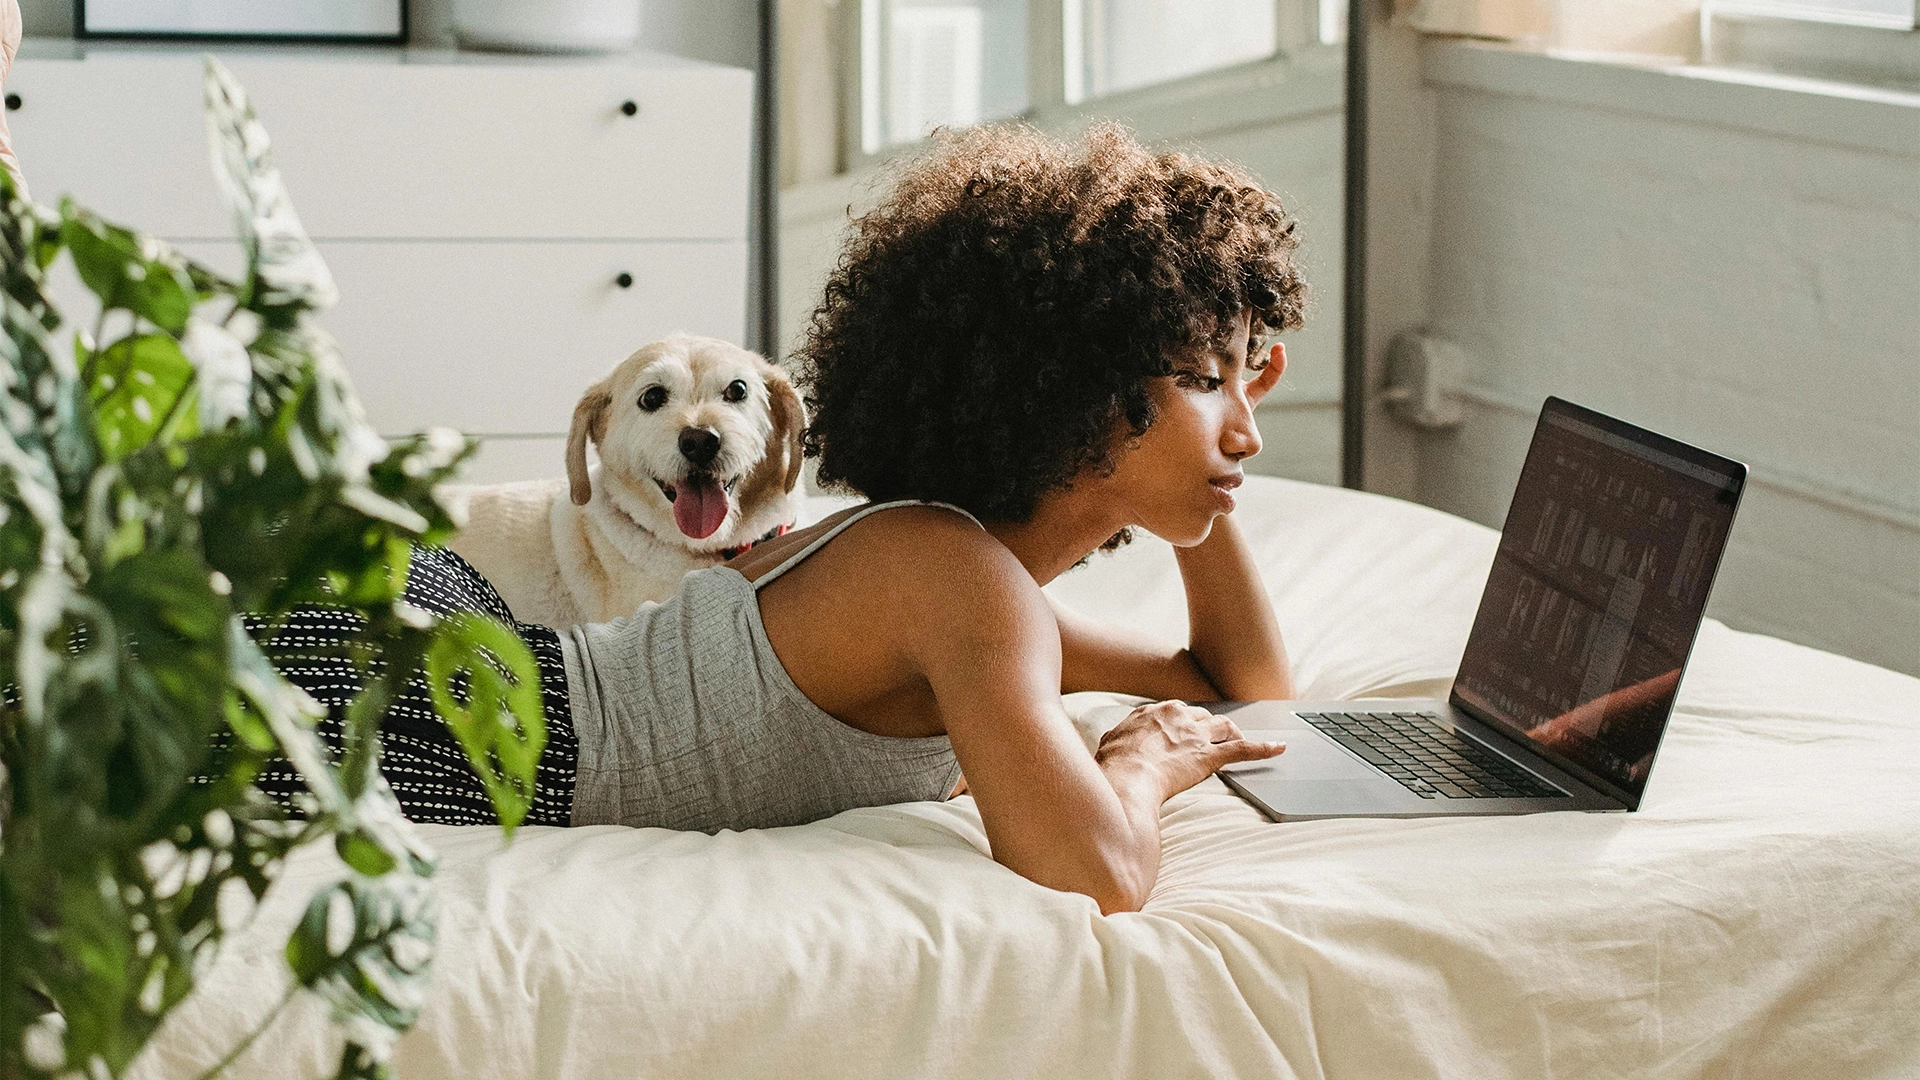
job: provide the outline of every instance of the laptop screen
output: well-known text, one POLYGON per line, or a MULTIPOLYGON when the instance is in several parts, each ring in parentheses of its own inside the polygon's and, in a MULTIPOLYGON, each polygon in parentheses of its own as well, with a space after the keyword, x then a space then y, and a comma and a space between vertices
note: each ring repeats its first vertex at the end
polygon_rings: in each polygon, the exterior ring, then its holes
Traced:
POLYGON ((1703 612, 1745 478, 1744 465, 1550 397, 1533 438, 1455 685, 1453 705, 1531 741, 1545 757, 1637 805, 1703 612))

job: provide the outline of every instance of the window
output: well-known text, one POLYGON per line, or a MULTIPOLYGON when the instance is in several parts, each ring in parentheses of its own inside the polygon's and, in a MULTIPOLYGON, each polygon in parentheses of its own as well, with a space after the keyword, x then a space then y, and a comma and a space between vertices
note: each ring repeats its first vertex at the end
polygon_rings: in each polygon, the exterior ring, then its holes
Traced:
POLYGON ((850 165, 927 136, 933 130, 1019 116, 1270 58, 1296 48, 1332 45, 1343 41, 1348 0, 861 0, 841 5, 852 17, 843 40, 858 41, 858 61, 845 102, 850 165))
POLYGON ((1795 3, 1713 0, 1704 10, 1701 22, 1701 57, 1705 63, 1910 91, 1920 91, 1920 33, 1916 33, 1916 0, 1801 0, 1795 3))
POLYGON ((1027 0, 863 0, 861 14, 861 147, 866 154, 923 138, 938 126, 961 126, 1018 115, 1028 107, 1027 49, 1030 17, 1027 0))
POLYGON ((1063 9, 1065 56, 1065 99, 1069 104, 1274 55, 1278 44, 1276 5, 1270 0, 1064 0, 1063 9))
POLYGON ((1349 0, 1319 0, 1318 9, 1318 41, 1323 44, 1337 44, 1345 41, 1349 19, 1349 0))
POLYGON ((1903 30, 1916 29, 1916 0, 1707 0, 1708 19, 1716 15, 1751 15, 1903 30))

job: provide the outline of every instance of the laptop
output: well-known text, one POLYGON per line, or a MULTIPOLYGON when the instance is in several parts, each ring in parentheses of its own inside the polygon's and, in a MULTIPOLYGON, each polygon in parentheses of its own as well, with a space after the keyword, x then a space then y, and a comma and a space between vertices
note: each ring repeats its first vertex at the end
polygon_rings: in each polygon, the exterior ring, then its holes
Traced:
POLYGON ((1453 688, 1447 700, 1374 699, 1333 702, 1270 701, 1213 705, 1252 738, 1284 739, 1289 749, 1277 759, 1226 767, 1218 773, 1230 787, 1273 819, 1521 814, 1560 810, 1629 811, 1638 807, 1661 742, 1746 479, 1745 465, 1557 398, 1547 398, 1536 428, 1453 688))

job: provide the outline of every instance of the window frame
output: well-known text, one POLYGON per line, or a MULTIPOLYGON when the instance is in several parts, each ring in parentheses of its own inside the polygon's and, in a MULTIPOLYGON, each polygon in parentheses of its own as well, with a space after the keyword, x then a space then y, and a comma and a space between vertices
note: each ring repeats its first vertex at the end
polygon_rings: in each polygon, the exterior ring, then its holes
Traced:
MULTIPOLYGON (((1325 40, 1329 6, 1341 0, 1272 0, 1276 9, 1276 49, 1271 55, 1174 79, 1069 102, 1066 93, 1066 0, 1028 0, 1027 56, 1028 106, 1018 114, 996 120, 1022 120, 1043 128, 1063 127, 1096 112, 1133 116, 1139 110, 1240 84, 1253 88, 1266 87, 1299 62, 1346 52, 1343 37, 1325 40)), ((914 154, 926 145, 924 139, 881 145, 874 151, 866 150, 868 130, 884 123, 886 72, 869 70, 869 53, 885 57, 885 0, 844 0, 838 6, 840 39, 853 45, 844 52, 840 141, 845 173, 862 173, 899 156, 914 154)))
POLYGON ((1712 19, 1717 16, 1747 16, 1833 24, 1869 28, 1909 31, 1920 29, 1920 0, 1893 0, 1905 8, 1904 14, 1889 11, 1885 14, 1861 10, 1848 0, 1704 0, 1701 15, 1703 37, 1709 33, 1712 19))
POLYGON ((1831 10, 1813 11, 1810 3, 1767 0, 1711 0, 1702 6, 1700 28, 1701 62, 1709 66, 1762 71, 1771 74, 1911 92, 1920 89, 1920 0, 1909 0, 1913 13, 1889 21, 1834 16, 1831 10))

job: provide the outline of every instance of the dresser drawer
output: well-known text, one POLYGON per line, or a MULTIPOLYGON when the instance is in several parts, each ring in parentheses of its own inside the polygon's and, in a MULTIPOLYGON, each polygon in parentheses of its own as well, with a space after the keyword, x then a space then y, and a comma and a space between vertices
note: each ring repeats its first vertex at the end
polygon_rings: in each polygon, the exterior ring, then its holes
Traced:
MULTIPOLYGON (((746 250, 744 242, 566 243, 332 241, 318 245, 338 284, 342 299, 320 321, 337 340, 355 388, 373 423, 385 435, 441 425, 473 433, 563 436, 581 393, 641 345, 678 330, 740 342, 746 325, 746 250), (621 273, 632 275, 630 288, 615 283, 621 273)), ((189 256, 227 273, 241 262, 237 244, 227 242, 179 244, 189 256)))
MULTIPOLYGON (((465 54, 364 51, 221 54, 249 92, 269 133, 290 193, 311 236, 336 238, 744 239, 748 225, 751 72, 642 54, 616 60, 569 58, 473 58, 465 54)), ((202 75, 198 51, 88 48, 83 59, 19 58, 6 86, 22 105, 7 117, 34 196, 46 203, 67 192, 108 218, 175 239, 227 237, 233 230, 211 174, 202 110, 202 75)))

